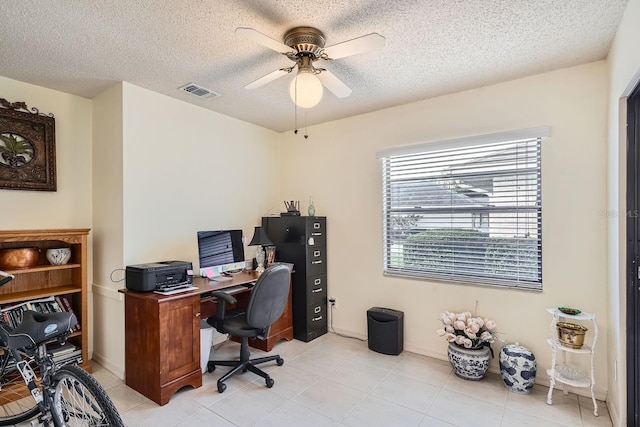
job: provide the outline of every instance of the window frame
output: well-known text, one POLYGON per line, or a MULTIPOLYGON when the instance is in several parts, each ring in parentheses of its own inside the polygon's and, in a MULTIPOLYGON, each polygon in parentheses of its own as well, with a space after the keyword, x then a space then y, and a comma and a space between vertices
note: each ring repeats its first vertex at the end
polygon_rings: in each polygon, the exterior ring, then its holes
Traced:
MULTIPOLYGON (((456 284, 467 284, 494 287, 501 287, 535 291, 542 291, 542 157, 541 147, 543 139, 550 136, 551 130, 548 126, 513 131, 431 142, 427 142, 408 146, 396 147, 378 152, 378 158, 382 160, 382 171, 383 257, 383 272, 384 276, 405 277, 433 281, 443 281, 456 284), (536 280, 529 279, 498 277, 476 272, 469 274, 473 269, 466 270, 467 274, 455 272, 455 268, 445 274, 426 269, 414 270, 405 265, 400 267, 391 265, 393 262, 392 239, 389 234, 393 228, 390 212, 391 206, 391 185, 388 180, 390 171, 389 159, 395 157, 420 154, 444 150, 463 149, 501 143, 514 143, 525 140, 530 142, 534 140, 537 145, 536 157, 537 167, 535 171, 537 180, 536 189, 535 218, 537 228, 536 269, 522 270, 531 273, 537 271, 536 280)), ((487 207, 486 216, 480 211, 475 213, 481 216, 474 219, 491 232, 490 215, 491 209, 487 207)), ((450 214, 451 218, 461 212, 452 204, 450 214)), ((453 264, 458 256, 454 253, 448 260, 453 264)), ((466 247, 451 245, 459 251, 466 247)), ((531 214, 531 207, 521 209, 531 214)), ((512 251, 507 253, 519 256, 518 252, 512 251)), ((523 172, 513 176, 526 176, 523 172)), ((422 207, 417 208, 413 211, 418 213, 422 207)), ((527 256, 531 259, 531 251, 527 256)), ((401 210, 411 211, 411 208, 401 210)), ((427 219, 434 220, 435 216, 427 219)), ((495 212, 500 212, 496 207, 495 212)), ((510 249, 506 244, 505 248, 510 249)))

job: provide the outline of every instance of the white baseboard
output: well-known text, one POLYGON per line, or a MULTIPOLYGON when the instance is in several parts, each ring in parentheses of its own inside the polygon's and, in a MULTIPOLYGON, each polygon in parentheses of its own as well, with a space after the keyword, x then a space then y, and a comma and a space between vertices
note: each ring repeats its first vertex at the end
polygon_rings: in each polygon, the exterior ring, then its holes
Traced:
POLYGON ((623 426, 620 415, 618 411, 618 408, 614 406, 610 407, 607 405, 609 412, 610 417, 613 426, 623 426))
POLYGON ((124 371, 119 366, 112 362, 108 359, 94 352, 91 359, 99 364, 122 380, 126 379, 124 371))

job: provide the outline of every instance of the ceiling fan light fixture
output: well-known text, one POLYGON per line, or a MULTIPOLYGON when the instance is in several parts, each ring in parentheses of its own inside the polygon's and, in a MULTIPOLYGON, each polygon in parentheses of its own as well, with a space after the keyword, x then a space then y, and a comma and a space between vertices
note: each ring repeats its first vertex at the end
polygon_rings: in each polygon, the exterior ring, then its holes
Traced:
POLYGON ((299 71, 291 83, 289 92, 292 100, 298 107, 308 109, 317 105, 323 96, 323 88, 322 84, 315 74, 311 72, 299 71))

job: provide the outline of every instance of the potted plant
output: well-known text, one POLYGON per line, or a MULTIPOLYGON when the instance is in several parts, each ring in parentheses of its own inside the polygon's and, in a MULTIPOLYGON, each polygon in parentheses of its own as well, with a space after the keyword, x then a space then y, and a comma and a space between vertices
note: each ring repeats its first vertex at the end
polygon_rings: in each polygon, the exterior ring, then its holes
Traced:
POLYGON ((466 380, 481 380, 488 369, 490 358, 494 355, 490 344, 495 341, 496 337, 493 331, 496 325, 492 320, 473 315, 468 311, 457 313, 446 311, 441 314, 440 319, 444 326, 436 331, 438 335, 445 338, 448 342, 448 357, 456 375, 466 380))

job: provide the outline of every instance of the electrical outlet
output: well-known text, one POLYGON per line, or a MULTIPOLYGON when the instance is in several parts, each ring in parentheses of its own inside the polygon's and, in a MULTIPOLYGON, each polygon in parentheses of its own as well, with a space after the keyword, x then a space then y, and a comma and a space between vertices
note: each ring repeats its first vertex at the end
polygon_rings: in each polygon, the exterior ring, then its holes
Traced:
POLYGON ((336 299, 335 297, 330 297, 328 300, 330 304, 330 307, 334 309, 337 308, 336 299))

